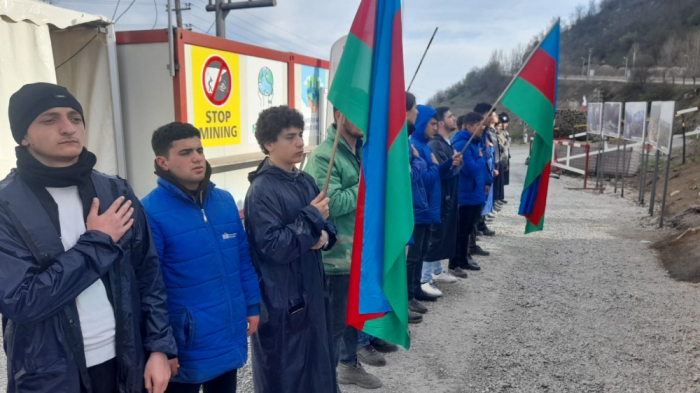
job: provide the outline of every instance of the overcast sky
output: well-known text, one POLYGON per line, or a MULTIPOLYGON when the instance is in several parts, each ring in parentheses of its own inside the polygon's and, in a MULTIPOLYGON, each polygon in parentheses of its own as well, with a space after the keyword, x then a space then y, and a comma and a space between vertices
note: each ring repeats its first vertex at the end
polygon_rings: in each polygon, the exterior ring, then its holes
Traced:
MULTIPOLYGON (((493 49, 503 49, 507 51, 521 43, 527 43, 532 36, 546 29, 553 17, 568 18, 575 6, 585 0, 498 0, 486 1, 464 0, 404 0, 404 48, 406 83, 409 83, 435 27, 439 30, 411 90, 421 103, 427 101, 434 93, 459 81, 471 68, 485 65, 493 49)), ((340 37, 347 34, 360 1, 356 0, 277 0, 277 7, 230 12, 227 21, 227 37, 233 40, 328 59, 331 45, 340 37)), ((166 0, 135 0, 133 5, 117 22, 117 30, 140 30, 167 27, 166 0)), ((132 0, 97 0, 53 0, 54 5, 112 18, 118 5, 115 20, 127 9, 132 0)), ((191 10, 183 12, 183 21, 196 31, 205 32, 213 25, 214 14, 204 11, 208 0, 182 0, 184 4, 191 1, 191 10)), ((212 27, 209 34, 215 35, 212 27)))

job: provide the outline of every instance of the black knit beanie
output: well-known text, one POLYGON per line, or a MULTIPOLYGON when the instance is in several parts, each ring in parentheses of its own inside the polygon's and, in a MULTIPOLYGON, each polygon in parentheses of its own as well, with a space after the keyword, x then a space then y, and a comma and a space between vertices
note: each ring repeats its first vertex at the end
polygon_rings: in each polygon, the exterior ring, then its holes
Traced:
POLYGON ((64 87, 48 83, 35 83, 31 84, 26 84, 11 96, 9 102, 9 116, 10 126, 13 137, 19 145, 26 134, 29 127, 38 116, 49 109, 59 107, 67 107, 76 110, 83 118, 83 123, 85 122, 82 107, 75 97, 64 87))

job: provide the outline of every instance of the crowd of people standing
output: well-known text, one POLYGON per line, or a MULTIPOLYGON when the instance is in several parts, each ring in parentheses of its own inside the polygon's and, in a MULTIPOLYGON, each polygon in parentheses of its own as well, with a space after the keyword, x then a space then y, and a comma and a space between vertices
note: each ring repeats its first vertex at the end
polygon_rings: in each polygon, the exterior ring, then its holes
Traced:
MULTIPOLYGON (((82 105, 64 87, 39 82, 24 86, 10 98, 9 115, 12 134, 16 142, 17 167, 0 184, 0 301, 9 393, 61 393, 200 392, 236 392, 238 371, 247 361, 249 339, 256 393, 333 393, 349 383, 369 389, 382 387, 382 381, 363 366, 382 367, 387 363, 384 353, 398 351, 398 346, 345 325, 364 133, 334 107, 334 123, 328 128, 328 138, 315 149, 304 168, 298 167, 304 155, 302 114, 286 106, 268 108, 259 115, 255 137, 266 158, 250 176, 243 221, 232 195, 210 182, 212 170, 205 157, 199 130, 190 124, 174 122, 158 128, 151 137, 157 183, 150 194, 139 201, 125 180, 94 171, 97 157, 85 148, 86 132, 82 105), (326 185, 334 144, 338 144, 329 181, 326 185)), ((491 255, 478 244, 478 236, 496 236, 488 226, 505 203, 504 187, 509 184, 508 117, 486 104, 478 104, 473 111, 457 118, 449 108, 417 105, 414 95, 406 93, 406 117, 410 136, 409 161, 415 227, 406 251, 407 291, 410 324, 418 324, 429 315, 429 304, 444 295, 436 286, 468 278, 468 272, 482 269, 474 258, 491 255)))

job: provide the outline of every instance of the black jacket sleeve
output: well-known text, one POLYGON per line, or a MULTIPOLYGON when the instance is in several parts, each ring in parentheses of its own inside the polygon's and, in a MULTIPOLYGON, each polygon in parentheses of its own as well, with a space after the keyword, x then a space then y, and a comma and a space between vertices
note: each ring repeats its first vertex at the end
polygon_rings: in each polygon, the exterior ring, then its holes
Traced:
POLYGON ((0 209, 0 314, 20 324, 35 323, 54 316, 86 289, 109 271, 114 262, 122 258, 123 254, 121 248, 113 242, 109 236, 101 232, 89 231, 81 235, 74 247, 58 255, 48 262, 48 268, 42 271, 21 238, 12 222, 4 210, 0 209))

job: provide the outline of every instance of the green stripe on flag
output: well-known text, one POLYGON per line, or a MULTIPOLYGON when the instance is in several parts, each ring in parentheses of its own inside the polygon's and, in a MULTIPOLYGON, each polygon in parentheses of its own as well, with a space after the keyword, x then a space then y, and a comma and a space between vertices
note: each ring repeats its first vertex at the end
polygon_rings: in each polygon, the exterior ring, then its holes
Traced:
POLYGON ((408 321, 408 304, 406 294, 407 288, 405 256, 406 239, 410 238, 414 226, 412 198, 408 150, 409 152, 407 129, 405 125, 390 148, 387 157, 387 173, 384 232, 384 264, 382 289, 394 312, 389 313, 380 319, 370 320, 365 323, 364 331, 369 334, 397 344, 409 350, 410 344, 410 335, 406 328, 408 321))
POLYGON ((526 218, 526 225, 525 234, 528 234, 533 232, 542 231, 545 219, 544 215, 540 221, 539 225, 535 226, 526 218))
POLYGON ((554 114, 555 110, 551 103, 543 94, 527 81, 519 77, 506 94, 502 102, 506 107, 523 120, 537 133, 536 137, 539 141, 533 145, 533 150, 530 157, 524 188, 528 188, 542 172, 546 166, 551 161, 553 142, 554 114))
POLYGON ((329 101, 354 124, 367 133, 370 100, 373 50, 354 35, 349 33, 346 43, 338 68, 335 73, 328 97, 329 101))

